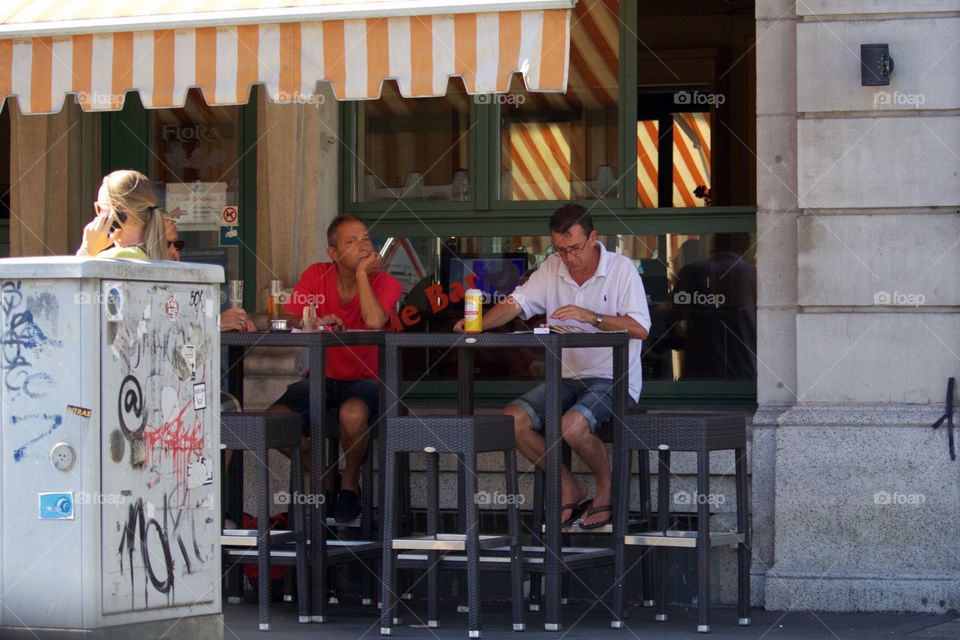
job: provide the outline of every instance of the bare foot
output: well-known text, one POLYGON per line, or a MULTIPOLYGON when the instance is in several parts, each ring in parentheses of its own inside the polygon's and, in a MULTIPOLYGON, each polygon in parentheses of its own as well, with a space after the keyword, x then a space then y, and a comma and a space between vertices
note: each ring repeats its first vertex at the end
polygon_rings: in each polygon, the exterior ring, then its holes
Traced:
POLYGON ((567 523, 572 516, 574 507, 580 504, 587 497, 588 491, 586 487, 578 483, 570 487, 564 486, 562 489, 562 496, 561 503, 563 507, 561 514, 561 522, 567 523))
POLYGON ((579 521, 580 527, 586 529, 596 528, 609 522, 612 515, 612 496, 610 486, 602 487, 598 486, 596 495, 592 501, 591 508, 586 510, 584 514, 579 521))
POLYGON ((586 530, 599 528, 610 523, 613 513, 613 507, 610 505, 597 505, 591 502, 591 506, 585 510, 578 522, 579 527, 586 530))

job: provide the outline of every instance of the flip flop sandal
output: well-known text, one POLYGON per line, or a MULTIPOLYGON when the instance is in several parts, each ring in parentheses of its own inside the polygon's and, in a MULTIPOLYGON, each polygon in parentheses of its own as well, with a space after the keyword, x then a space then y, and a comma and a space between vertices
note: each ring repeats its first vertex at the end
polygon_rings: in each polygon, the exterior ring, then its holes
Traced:
POLYGON ((605 513, 609 514, 608 517, 600 521, 588 524, 583 524, 581 521, 578 526, 582 529, 589 530, 599 528, 610 523, 612 519, 613 508, 612 505, 605 505, 603 506, 591 506, 585 510, 581 517, 588 517, 600 513, 605 513))
POLYGON ((561 521, 561 527, 564 528, 573 525, 582 515, 592 503, 591 499, 585 499, 578 503, 568 503, 561 505, 561 513, 569 509, 571 510, 571 515, 565 520, 561 521))

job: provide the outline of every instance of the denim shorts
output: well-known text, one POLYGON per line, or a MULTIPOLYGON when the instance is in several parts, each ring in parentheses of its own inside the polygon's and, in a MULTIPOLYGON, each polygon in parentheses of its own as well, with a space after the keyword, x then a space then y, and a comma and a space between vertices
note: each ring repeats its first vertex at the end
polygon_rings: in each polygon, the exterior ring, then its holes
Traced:
MULTIPOLYGON (((348 381, 326 378, 326 400, 328 409, 338 407, 349 398, 358 398, 365 402, 369 411, 368 423, 373 423, 378 412, 379 402, 379 390, 377 381, 373 379, 364 379, 348 381)), ((274 403, 287 407, 290 411, 300 414, 303 419, 303 431, 305 436, 309 436, 310 424, 310 395, 309 378, 305 378, 288 386, 286 392, 274 403)))
MULTIPOLYGON (((575 410, 586 418, 592 432, 596 432, 599 425, 610 420, 613 414, 612 380, 605 378, 563 378, 560 392, 561 412, 565 413, 569 410, 575 410)), ((543 431, 543 422, 545 418, 546 391, 545 384, 541 384, 509 404, 520 406, 529 416, 536 431, 543 431)), ((628 398, 628 406, 633 407, 637 404, 632 398, 628 398)))

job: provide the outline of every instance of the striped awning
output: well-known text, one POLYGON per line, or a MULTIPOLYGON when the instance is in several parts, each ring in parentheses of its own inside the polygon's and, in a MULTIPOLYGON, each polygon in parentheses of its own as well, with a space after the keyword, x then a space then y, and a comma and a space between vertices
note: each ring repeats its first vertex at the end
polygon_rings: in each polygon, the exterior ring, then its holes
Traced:
POLYGON ((66 95, 75 94, 84 111, 120 110, 127 92, 138 91, 145 108, 182 107, 189 87, 200 87, 209 106, 246 103, 253 84, 265 84, 267 95, 276 102, 310 102, 316 99, 318 81, 329 81, 337 100, 378 99, 384 79, 395 79, 404 97, 443 96, 451 76, 461 77, 468 94, 508 92, 512 74, 520 73, 529 92, 563 92, 567 85, 570 39, 570 10, 577 0, 416 0, 412 1, 372 0, 178 0, 15 0, 0 8, 0 98, 15 96, 23 113, 55 113, 61 109, 66 95))

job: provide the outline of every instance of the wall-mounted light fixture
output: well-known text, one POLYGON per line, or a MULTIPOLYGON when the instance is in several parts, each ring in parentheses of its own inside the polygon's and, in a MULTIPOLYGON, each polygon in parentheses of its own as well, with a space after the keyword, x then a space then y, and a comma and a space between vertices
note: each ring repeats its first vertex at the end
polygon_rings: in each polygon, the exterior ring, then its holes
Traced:
POLYGON ((885 86, 890 84, 889 77, 894 69, 894 61, 889 52, 889 44, 861 44, 861 86, 885 86))

